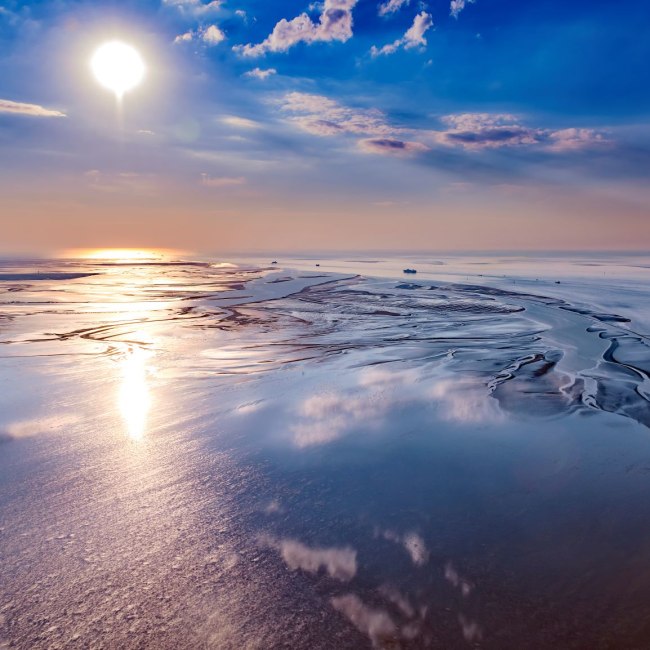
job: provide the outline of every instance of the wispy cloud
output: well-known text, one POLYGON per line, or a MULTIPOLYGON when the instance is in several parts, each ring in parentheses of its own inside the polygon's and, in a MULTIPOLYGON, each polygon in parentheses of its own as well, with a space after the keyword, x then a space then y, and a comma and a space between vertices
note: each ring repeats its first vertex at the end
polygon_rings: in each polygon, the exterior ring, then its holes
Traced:
POLYGON ((201 175, 201 184, 208 187, 225 187, 242 185, 246 183, 246 179, 243 177, 212 177, 205 173, 201 175))
POLYGON ((103 172, 97 169, 86 170, 83 175, 89 188, 94 191, 109 194, 130 193, 151 196, 157 191, 158 186, 155 174, 147 173, 138 173, 129 171, 115 172, 103 172))
POLYGON ((602 133, 592 129, 578 128, 570 128, 549 132, 549 140, 548 149, 559 152, 577 150, 588 148, 594 145, 606 143, 608 138, 602 133))
POLYGON ((442 121, 449 128, 436 132, 431 132, 433 139, 439 143, 471 149, 480 149, 536 145, 556 152, 582 149, 604 143, 606 139, 603 133, 591 129, 575 128, 556 130, 532 127, 522 124, 519 117, 509 114, 471 113, 443 116, 442 121))
POLYGON ((221 122, 229 126, 240 129, 255 129, 260 128, 261 124, 260 123, 250 119, 237 116, 225 116, 221 118, 221 122))
POLYGON ((219 10, 223 4, 223 0, 213 0, 208 2, 204 2, 201 0, 163 0, 163 5, 174 7, 183 13, 193 16, 205 16, 205 15, 219 10))
POLYGON ((285 52, 295 45, 302 42, 307 43, 336 41, 345 42, 353 36, 352 28, 353 24, 352 11, 358 0, 325 0, 318 22, 314 22, 307 13, 303 13, 291 20, 282 19, 277 23, 272 32, 264 41, 255 45, 249 44, 232 48, 246 56, 260 56, 270 52, 285 52))
POLYGON ((319 136, 363 135, 356 143, 362 150, 369 153, 389 155, 409 155, 426 152, 436 147, 455 148, 475 151, 511 147, 535 147, 541 150, 558 153, 588 149, 609 142, 601 131, 582 128, 569 128, 557 130, 529 126, 523 123, 519 117, 506 113, 460 113, 440 117, 443 128, 416 129, 392 123, 383 112, 375 108, 351 108, 325 96, 306 93, 292 92, 284 96, 280 102, 283 111, 290 114, 288 120, 303 130, 319 136))
POLYGON ((243 76, 261 80, 266 80, 271 76, 277 74, 277 69, 273 68, 262 69, 258 67, 246 72, 243 76))
POLYGON ((286 94, 280 103, 283 110, 292 114, 291 121, 296 124, 302 129, 311 133, 324 136, 349 133, 388 137, 395 133, 395 129, 388 124, 383 113, 376 109, 363 109, 346 107, 336 101, 321 95, 296 92, 286 94))
POLYGON ((404 6, 410 4, 410 0, 387 0, 379 5, 378 12, 380 16, 384 16, 398 11, 404 6))
POLYGON ((370 53, 373 57, 395 53, 399 48, 410 49, 418 47, 424 47, 428 44, 425 36, 426 32, 433 26, 433 20, 431 15, 423 11, 415 17, 412 25, 406 32, 403 37, 380 48, 373 46, 370 53))
POLYGON ((532 145, 540 142, 544 131, 522 125, 516 116, 509 114, 469 113, 444 116, 440 119, 447 129, 432 133, 433 139, 442 144, 453 145, 471 149, 492 148, 520 145, 532 145))
POLYGON ((474 2, 476 0, 451 0, 450 7, 450 15, 454 17, 454 18, 458 18, 458 15, 465 9, 466 5, 474 2))
POLYGON ((0 113, 5 113, 38 117, 66 117, 66 114, 60 111, 46 108, 40 105, 35 104, 23 103, 7 100, 0 99, 0 113))
POLYGON ((369 153, 393 155, 407 155, 427 150, 427 145, 405 138, 405 136, 414 132, 390 124, 384 114, 376 109, 366 109, 346 107, 335 101, 323 96, 294 92, 286 95, 282 102, 282 109, 293 114, 290 120, 304 130, 315 135, 324 136, 331 136, 347 134, 354 134, 366 136, 358 141, 358 146, 364 151, 369 153))
POLYGON ((5 7, 0 6, 0 19, 5 19, 11 26, 15 25, 18 21, 18 17, 16 14, 5 7))

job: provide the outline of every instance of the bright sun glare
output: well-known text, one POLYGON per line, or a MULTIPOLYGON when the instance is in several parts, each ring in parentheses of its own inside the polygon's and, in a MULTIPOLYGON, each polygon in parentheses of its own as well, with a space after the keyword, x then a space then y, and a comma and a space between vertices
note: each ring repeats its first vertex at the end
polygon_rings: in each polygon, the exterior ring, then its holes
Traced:
POLYGON ((96 78, 101 85, 114 92, 117 98, 121 99, 124 93, 136 87, 143 80, 146 70, 144 61, 136 49, 129 45, 119 41, 111 41, 100 46, 95 52, 91 61, 91 68, 96 78))
POLYGON ((144 435, 146 423, 151 401, 147 381, 146 352, 136 347, 131 349, 122 362, 122 373, 123 377, 119 393, 119 406, 129 434, 130 438, 134 440, 140 440, 144 435))
POLYGON ((127 261, 150 260, 159 258, 164 255, 164 251, 158 251, 150 249, 97 249, 99 250, 86 251, 81 256, 86 259, 104 260, 119 261, 127 261))

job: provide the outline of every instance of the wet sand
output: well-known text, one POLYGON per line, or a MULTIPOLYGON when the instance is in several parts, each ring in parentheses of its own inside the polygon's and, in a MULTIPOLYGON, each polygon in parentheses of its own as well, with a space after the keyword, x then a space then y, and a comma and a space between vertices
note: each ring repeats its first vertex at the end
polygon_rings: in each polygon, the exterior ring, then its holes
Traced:
POLYGON ((89 262, 46 262, 38 274, 13 262, 0 270, 0 352, 0 647, 221 648, 645 648, 650 634, 650 410, 647 287, 650 271, 641 259, 564 260, 560 276, 542 261, 441 259, 332 260, 290 260, 271 267, 256 259, 229 266, 199 263, 114 266, 89 262), (418 275, 406 282, 400 270, 418 267, 418 275))

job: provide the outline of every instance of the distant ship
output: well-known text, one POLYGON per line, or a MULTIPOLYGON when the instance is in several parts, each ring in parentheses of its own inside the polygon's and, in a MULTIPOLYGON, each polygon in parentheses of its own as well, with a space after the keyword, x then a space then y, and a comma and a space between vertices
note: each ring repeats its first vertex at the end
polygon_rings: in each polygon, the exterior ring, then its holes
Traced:
POLYGON ((278 262, 274 260, 274 261, 271 262, 272 265, 277 265, 278 263, 278 262))
POLYGON ((403 270, 403 273, 408 274, 416 274, 418 270, 407 268, 403 270))

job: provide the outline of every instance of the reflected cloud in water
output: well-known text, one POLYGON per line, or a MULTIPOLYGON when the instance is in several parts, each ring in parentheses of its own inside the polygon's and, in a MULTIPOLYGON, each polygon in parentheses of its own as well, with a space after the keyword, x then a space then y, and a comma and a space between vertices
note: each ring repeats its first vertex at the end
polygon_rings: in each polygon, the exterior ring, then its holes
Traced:
POLYGON ((62 414, 12 422, 0 430, 0 441, 6 441, 32 437, 43 434, 57 433, 66 427, 71 426, 80 421, 81 417, 73 415, 62 414))
POLYGON ((430 368, 425 370, 415 369, 392 371, 384 369, 368 369, 360 372, 354 385, 346 392, 333 392, 310 396, 303 401, 297 410, 298 420, 291 428, 294 444, 300 448, 331 443, 352 432, 353 428, 378 429, 385 425, 392 412, 402 408, 426 408, 437 405, 437 419, 461 424, 474 423, 500 423, 508 418, 491 395, 485 380, 478 377, 457 377, 448 374, 448 370, 430 368))
POLYGON ((447 582, 460 591, 464 597, 468 597, 471 593, 473 589, 473 585, 466 579, 459 574, 452 563, 448 562, 445 567, 444 575, 447 582))
POLYGON ((260 539, 262 544, 278 550, 288 567, 293 571, 300 569, 309 573, 316 574, 323 568, 329 576, 342 582, 348 582, 353 579, 357 571, 357 551, 348 546, 340 548, 336 547, 310 547, 294 539, 285 539, 277 540, 269 536, 265 536, 260 539))
POLYGON ((472 643, 481 641, 483 637, 483 632, 481 627, 477 622, 472 620, 461 614, 459 614, 458 619, 464 637, 467 642, 472 643))
POLYGON ((368 394, 355 397, 342 394, 325 394, 308 398, 303 403, 299 411, 303 421, 293 426, 294 442, 298 447, 305 447, 329 443, 341 437, 348 428, 359 422, 364 422, 366 426, 370 424, 384 412, 388 405, 373 404, 368 394))
POLYGON ((268 504, 264 506, 263 511, 266 515, 279 514, 284 513, 284 509, 280 503, 277 499, 272 499, 268 504))
POLYGON ((469 423, 500 423, 507 419, 506 415, 500 410, 498 403, 489 393, 485 381, 478 378, 466 377, 448 377, 435 381, 430 391, 430 396, 440 407, 440 416, 448 422, 469 423))
POLYGON ((397 635, 397 628, 391 617, 386 611, 369 607, 355 594, 346 594, 331 599, 332 606, 352 622, 359 630, 370 638, 374 647, 382 647, 395 644, 397 635))
POLYGON ((386 540, 402 546, 407 552, 415 566, 424 566, 428 561, 430 555, 424 540, 419 534, 413 531, 401 535, 391 529, 383 530, 376 528, 374 534, 375 538, 382 537, 386 540))
POLYGON ((388 584, 383 584, 378 590, 381 595, 396 606, 405 617, 410 618, 414 618, 416 615, 416 611, 407 597, 394 587, 388 584))
POLYGON ((330 443, 340 438, 356 426, 375 428, 382 426, 389 411, 399 406, 421 400, 422 396, 418 394, 415 384, 420 373, 414 370, 390 372, 372 368, 362 370, 358 376, 356 384, 348 392, 326 393, 309 397, 303 401, 298 410, 301 420, 292 427, 294 445, 300 448, 330 443), (409 386, 409 391, 404 391, 405 386, 409 386))
POLYGON ((119 410, 125 423, 128 436, 133 440, 141 440, 144 435, 151 403, 151 398, 148 383, 148 373, 147 360, 150 353, 138 347, 131 347, 120 362, 122 375, 118 399, 119 410))
POLYGON ((428 562, 429 554, 424 541, 421 536, 416 533, 412 532, 406 534, 403 538, 403 543, 406 550, 410 556, 413 563, 417 566, 422 566, 428 562))

